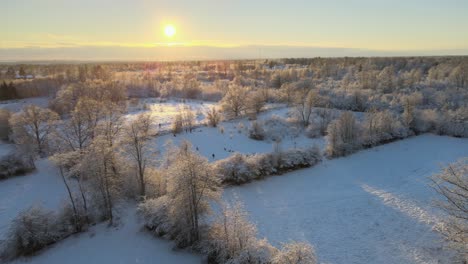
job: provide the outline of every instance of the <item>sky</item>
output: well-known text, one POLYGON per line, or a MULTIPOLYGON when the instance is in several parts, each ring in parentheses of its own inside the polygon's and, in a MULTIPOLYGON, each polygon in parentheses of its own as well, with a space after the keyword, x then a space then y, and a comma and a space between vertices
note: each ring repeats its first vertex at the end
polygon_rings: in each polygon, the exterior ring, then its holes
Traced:
POLYGON ((101 60, 146 60, 243 58, 343 56, 440 55, 468 55, 468 0, 396 0, 392 1, 374 0, 281 0, 151 0, 0 0, 0 60, 101 60), (176 28, 176 34, 170 38, 164 34, 164 29, 169 23, 176 28))

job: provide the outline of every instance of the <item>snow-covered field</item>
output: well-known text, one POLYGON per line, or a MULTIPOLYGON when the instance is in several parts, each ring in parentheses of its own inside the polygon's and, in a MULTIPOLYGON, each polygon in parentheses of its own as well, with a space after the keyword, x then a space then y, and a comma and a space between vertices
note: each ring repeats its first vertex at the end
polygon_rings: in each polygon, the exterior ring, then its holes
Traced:
POLYGON ((320 263, 450 263, 448 251, 442 250, 443 244, 440 237, 431 229, 439 223, 438 213, 430 206, 436 194, 428 185, 428 177, 440 170, 440 166, 468 155, 468 139, 463 139, 430 135, 422 135, 360 152, 347 157, 326 161, 312 168, 297 171, 250 184, 227 189, 224 196, 226 200, 238 199, 244 202, 252 220, 257 223, 261 235, 267 238, 275 245, 292 240, 306 240, 315 245, 320 263))
POLYGON ((201 123, 205 117, 205 113, 212 107, 216 105, 216 103, 193 100, 182 102, 182 100, 173 100, 161 101, 155 98, 140 99, 136 105, 129 104, 128 109, 129 113, 125 115, 126 120, 130 120, 139 114, 144 113, 150 113, 153 119, 155 129, 169 130, 176 115, 180 114, 182 110, 186 109, 192 111, 195 116, 195 120, 196 124, 201 123))
MULTIPOLYGON (((315 246, 320 263, 448 263, 451 252, 444 249, 440 236, 433 231, 433 227, 440 224, 439 213, 431 205, 436 193, 428 186, 428 177, 440 170, 443 165, 468 155, 468 140, 427 134, 362 151, 344 158, 328 160, 312 168, 300 170, 237 187, 228 188, 223 196, 225 200, 239 199, 245 203, 253 221, 257 223, 261 235, 277 246, 290 240, 307 240, 315 246)), ((100 224, 85 233, 68 238, 30 258, 16 261, 31 263, 200 263, 201 257, 184 251, 178 252, 171 250, 173 243, 153 237, 141 229, 142 225, 135 215, 134 206, 126 205, 119 211, 120 223, 116 228, 100 224)), ((21 211, 37 204, 50 209, 58 209, 66 198, 66 192, 58 172, 49 161, 44 159, 37 162, 37 171, 27 175, 0 181, 0 240, 4 237, 11 220, 21 211)), ((170 140, 177 144, 185 139, 191 142, 194 148, 211 161, 226 158, 236 152, 248 154, 271 152, 274 144, 273 140, 258 141, 248 138, 248 131, 251 121, 245 118, 220 123, 218 128, 199 126, 190 133, 184 132, 175 136, 169 133, 152 139, 150 143, 155 152, 163 153, 166 142, 170 140)), ((198 101, 182 102, 170 101, 160 103, 154 99, 146 99, 131 107, 125 119, 129 120, 139 113, 150 112, 155 118, 155 127, 168 131, 174 117, 186 106, 194 112, 198 124, 203 123, 205 112, 216 104, 198 101)), ((289 131, 282 136, 281 149, 316 145, 323 149, 326 143, 323 137, 312 139, 306 137, 302 131, 289 131)), ((285 118, 291 115, 291 108, 272 105, 270 110, 258 115, 258 121, 262 122, 274 116, 285 118)), ((0 106, 18 112, 25 103, 34 103, 45 106, 48 100, 40 97, 36 102, 20 101, 0 106)), ((13 145, 0 143, 0 156, 5 155, 13 150, 13 145)))
MULTIPOLYGON (((257 141, 249 138, 249 128, 252 122, 245 118, 222 122, 217 128, 208 127, 204 126, 194 129, 192 133, 188 133, 184 132, 176 135, 168 134, 155 138, 151 142, 156 150, 163 154, 166 142, 171 141, 175 144, 179 144, 182 140, 187 140, 192 143, 194 149, 198 148, 199 153, 207 158, 211 161, 227 158, 235 152, 247 154, 272 152, 274 143, 272 140, 257 141)), ((314 138, 312 139, 305 136, 302 132, 298 131, 297 133, 284 133, 279 146, 283 149, 298 148, 315 145, 323 149, 326 143, 324 137, 314 138)), ((262 113, 257 117, 257 121, 261 122, 274 116, 287 117, 290 113, 292 108, 281 108, 273 109, 262 113)))

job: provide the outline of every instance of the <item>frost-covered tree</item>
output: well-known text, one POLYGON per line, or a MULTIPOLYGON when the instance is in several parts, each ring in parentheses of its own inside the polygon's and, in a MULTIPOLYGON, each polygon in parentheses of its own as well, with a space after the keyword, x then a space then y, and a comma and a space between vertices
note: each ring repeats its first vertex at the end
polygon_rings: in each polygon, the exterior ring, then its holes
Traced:
POLYGON ((100 211, 104 219, 108 219, 110 224, 113 224, 115 204, 122 195, 122 177, 121 166, 125 163, 117 153, 116 146, 115 144, 110 144, 105 135, 99 135, 94 139, 92 143, 81 156, 79 163, 74 166, 73 170, 88 181, 89 181, 95 203, 102 208, 100 211))
MULTIPOLYGON (((63 182, 66 189, 73 212, 73 224, 77 232, 81 231, 83 224, 83 219, 86 218, 82 216, 80 208, 78 208, 78 204, 74 195, 73 186, 68 177, 72 174, 67 173, 70 168, 77 162, 75 159, 78 158, 79 153, 73 152, 69 152, 65 153, 58 153, 50 158, 58 168, 63 182)), ((89 225, 89 221, 87 217, 87 210, 84 210, 86 215, 87 220, 89 225)))
POLYGON ((255 92, 251 92, 248 96, 246 104, 246 108, 250 116, 256 118, 257 115, 261 112, 264 107, 266 103, 265 97, 263 93, 261 91, 257 91, 255 92))
POLYGON ((182 245, 192 245, 200 240, 201 236, 200 230, 202 223, 202 219, 206 214, 210 213, 210 202, 219 198, 221 191, 219 187, 219 178, 214 173, 207 159, 199 155, 191 149, 191 145, 187 142, 182 142, 181 146, 173 154, 175 156, 167 171, 168 178, 167 187, 167 194, 170 200, 169 211, 169 215, 172 220, 177 231, 176 240, 182 245))
POLYGON ((122 139, 122 144, 125 152, 129 157, 132 161, 136 170, 137 181, 139 186, 139 195, 143 198, 146 194, 146 171, 149 159, 149 149, 146 142, 150 139, 152 119, 150 114, 142 114, 137 116, 134 120, 132 120, 124 127, 124 131, 122 139))
POLYGON ((10 123, 12 127, 13 138, 17 144, 33 144, 35 149, 40 155, 44 155, 46 151, 48 137, 54 129, 57 121, 59 118, 57 114, 51 110, 33 105, 25 106, 22 111, 14 114, 10 117, 10 123))
POLYGON ((408 98, 407 98, 404 103, 403 108, 404 106, 404 110, 402 116, 403 120, 403 124, 409 129, 413 129, 414 123, 414 103, 408 98))
POLYGON ((450 164, 440 173, 432 177, 433 186, 440 195, 440 199, 437 205, 446 212, 448 216, 445 221, 445 225, 440 228, 440 230, 445 237, 450 243, 452 247, 460 253, 464 261, 468 262, 468 158, 464 158, 452 164, 450 164))
POLYGON ((171 129, 173 134, 177 134, 181 132, 182 132, 183 128, 183 117, 180 113, 175 115, 172 122, 171 129))
POLYGON ((208 121, 208 125, 212 127, 217 127, 217 126, 221 120, 221 115, 218 110, 214 107, 213 107, 209 109, 206 114, 206 117, 208 121))
POLYGON ((221 102, 222 108, 227 115, 231 117, 237 118, 245 111, 246 105, 246 99, 248 96, 248 88, 237 85, 230 85, 226 93, 221 102))
POLYGON ((359 127, 357 122, 354 116, 351 112, 344 112, 340 117, 329 125, 327 129, 327 135, 328 140, 327 151, 328 155, 333 157, 346 155, 353 152, 358 149, 360 144, 359 131, 359 127))
POLYGON ((96 133, 96 128, 99 121, 103 114, 102 109, 104 105, 96 100, 87 98, 83 98, 78 101, 75 107, 71 112, 71 117, 65 120, 57 133, 72 151, 78 150, 82 150, 91 143, 96 133))
POLYGON ((304 127, 308 127, 310 120, 310 115, 311 117, 313 107, 317 105, 318 101, 318 95, 316 91, 311 90, 309 91, 302 91, 297 93, 296 96, 295 103, 296 101, 296 108, 301 120, 304 127))
POLYGON ((270 263, 273 256, 276 251, 269 243, 264 240, 257 239, 257 227, 248 220, 248 215, 243 206, 239 201, 232 206, 228 204, 224 205, 221 212, 211 225, 208 234, 206 254, 218 263, 270 263))

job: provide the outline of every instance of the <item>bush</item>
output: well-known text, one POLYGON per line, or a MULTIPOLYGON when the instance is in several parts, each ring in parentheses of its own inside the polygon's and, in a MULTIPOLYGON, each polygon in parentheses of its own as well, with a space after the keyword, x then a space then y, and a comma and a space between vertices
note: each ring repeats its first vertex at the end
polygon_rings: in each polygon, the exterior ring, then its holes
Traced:
POLYGON ((9 119, 11 115, 11 112, 5 109, 0 109, 0 140, 8 140, 9 138, 10 131, 11 129, 9 123, 9 119))
POLYGON ((3 179, 9 178, 15 176, 23 175, 30 172, 34 170, 34 165, 32 161, 28 161, 23 158, 19 157, 20 156, 15 154, 11 154, 4 157, 0 160, 0 180, 3 179))
POLYGON ((155 233, 155 235, 162 237, 167 236, 171 238, 176 235, 172 234, 174 227, 168 216, 169 216, 169 210, 170 202, 168 196, 162 196, 155 199, 150 199, 146 200, 138 205, 138 210, 139 214, 143 217, 145 223, 145 227, 155 233))
POLYGON ((217 126, 221 120, 221 114, 213 107, 206 113, 207 123, 209 126, 213 127, 217 127, 217 126))
POLYGON ((230 184, 242 184, 271 175, 276 175, 288 171, 312 166, 321 161, 321 154, 319 148, 311 147, 313 148, 301 149, 293 149, 271 153, 250 155, 245 155, 237 153, 225 159, 217 161, 215 164, 215 170, 220 176, 223 183, 230 184))
POLYGON ((181 132, 182 132, 183 126, 183 119, 181 115, 179 114, 177 114, 174 119, 172 125, 172 133, 177 134, 181 132))
POLYGON ((275 264, 291 263, 298 264, 313 264, 317 263, 317 261, 313 247, 310 244, 302 242, 292 242, 287 244, 283 245, 282 249, 277 253, 273 259, 272 263, 275 264))
POLYGON ((253 121, 249 130, 249 137, 255 140, 263 140, 265 137, 265 132, 263 128, 259 122, 255 121, 253 121))
POLYGON ((41 207, 38 206, 32 207, 20 213, 13 221, 8 233, 6 242, 1 250, 0 259, 10 260, 20 256, 27 256, 32 254, 64 238, 73 232, 71 227, 65 224, 66 223, 60 215, 58 215, 52 211, 47 210, 41 207))

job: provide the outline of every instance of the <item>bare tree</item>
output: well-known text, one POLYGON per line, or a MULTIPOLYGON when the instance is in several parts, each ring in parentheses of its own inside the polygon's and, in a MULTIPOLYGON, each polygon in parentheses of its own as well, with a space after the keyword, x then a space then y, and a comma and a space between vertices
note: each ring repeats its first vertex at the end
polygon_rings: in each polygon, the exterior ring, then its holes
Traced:
POLYGON ((151 132, 150 127, 151 129, 152 119, 150 114, 140 114, 124 128, 124 135, 122 141, 125 151, 131 158, 135 165, 137 173, 137 180, 139 184, 139 195, 143 198, 146 194, 146 170, 148 162, 149 150, 147 145, 147 141, 149 140, 151 132))
POLYGON ((65 121, 58 134, 69 147, 73 151, 78 150, 82 150, 91 142, 95 135, 95 130, 99 120, 102 116, 101 108, 104 106, 95 100, 87 98, 81 98, 71 113, 71 117, 65 121))
POLYGON ((247 88, 236 85, 231 85, 228 89, 226 95, 223 97, 222 102, 222 107, 226 114, 232 117, 236 118, 240 116, 245 109, 246 107, 246 99, 248 95, 248 91, 247 88))
POLYGON ((56 113, 50 110, 33 105, 25 106, 22 111, 11 116, 10 123, 12 127, 14 140, 19 144, 33 144, 36 150, 40 155, 44 155, 48 137, 52 132, 59 117, 56 113))
POLYGON ((251 115, 254 119, 261 112, 264 107, 266 103, 266 101, 264 95, 259 91, 255 91, 257 92, 251 92, 248 96, 246 105, 246 109, 248 110, 249 115, 251 115))
POLYGON ((210 212, 210 201, 218 199, 222 190, 219 187, 219 179, 213 172, 207 159, 198 155, 198 154, 191 150, 191 145, 187 142, 183 142, 175 154, 176 156, 169 168, 167 172, 170 176, 168 180, 167 193, 171 200, 170 215, 180 232, 177 240, 181 243, 188 243, 190 246, 200 240, 200 229, 201 223, 200 218, 204 215, 210 212))
POLYGON ((340 117, 329 125, 327 130, 328 138, 328 142, 327 149, 328 155, 333 157, 346 155, 356 150, 360 143, 359 132, 359 127, 354 116, 351 112, 344 112, 340 117))
POLYGON ((206 116, 206 117, 208 121, 208 125, 213 127, 217 127, 217 126, 221 120, 221 115, 215 107, 209 108, 211 109, 207 111, 206 116))
POLYGON ((434 189, 441 195, 441 200, 436 204, 446 212, 448 216, 443 227, 440 230, 445 237, 450 243, 452 247, 458 251, 465 262, 468 262, 468 158, 464 158, 454 163, 449 165, 440 173, 431 177, 434 189))
POLYGON ((237 201, 233 206, 228 204, 224 205, 220 214, 210 227, 209 234, 209 243, 210 245, 208 254, 216 258, 218 263, 224 263, 230 260, 235 263, 233 260, 239 259, 244 252, 249 248, 254 248, 253 245, 257 243, 257 227, 248 220, 248 215, 241 203, 237 201))
POLYGON ((309 125, 310 119, 310 115, 311 117, 313 107, 317 104, 318 100, 318 96, 316 92, 311 90, 309 91, 302 91, 297 93, 296 96, 296 106, 297 112, 298 112, 302 122, 305 127, 309 125))

